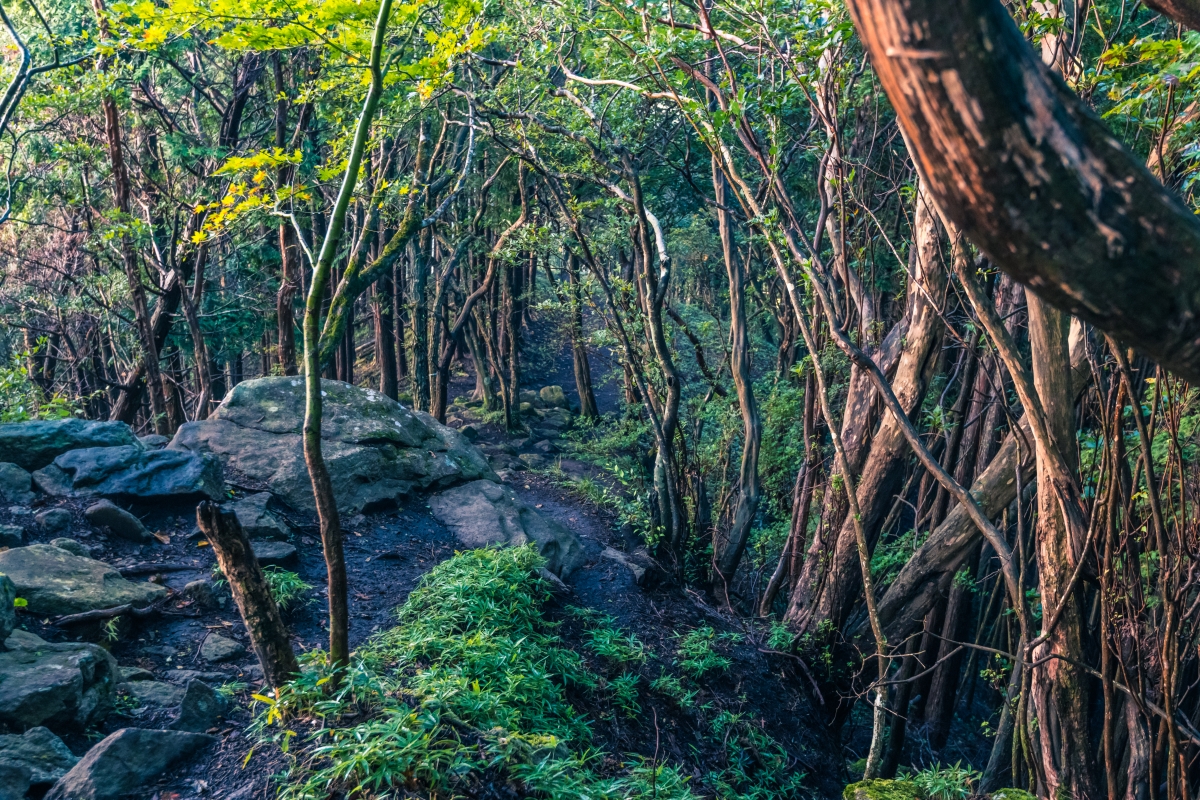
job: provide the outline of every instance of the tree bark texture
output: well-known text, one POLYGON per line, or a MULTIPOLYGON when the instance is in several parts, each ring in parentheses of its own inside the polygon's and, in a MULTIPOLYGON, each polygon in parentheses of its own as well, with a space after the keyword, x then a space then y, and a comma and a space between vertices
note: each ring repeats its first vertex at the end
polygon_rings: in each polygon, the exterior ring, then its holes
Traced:
POLYGON ((994 263, 1049 302, 1136 347, 1190 381, 1200 380, 1200 223, 1175 195, 1164 188, 1040 59, 999 0, 968 0, 951 4, 930 0, 851 0, 847 4, 879 78, 895 110, 925 184, 942 209, 994 263))
POLYGON ((230 510, 206 501, 197 506, 197 524, 211 544, 221 570, 229 584, 265 678, 276 689, 300 673, 300 668, 279 610, 247 538, 235 513, 230 510))

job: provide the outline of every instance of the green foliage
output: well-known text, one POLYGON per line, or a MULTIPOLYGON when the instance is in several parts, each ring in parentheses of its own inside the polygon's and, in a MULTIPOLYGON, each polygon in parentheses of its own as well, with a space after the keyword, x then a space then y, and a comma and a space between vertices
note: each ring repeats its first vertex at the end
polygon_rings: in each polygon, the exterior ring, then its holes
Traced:
POLYGON ((929 800, 919 785, 913 782, 902 780, 871 779, 847 785, 843 792, 843 800, 929 800))
POLYGON ((960 762, 948 767, 943 767, 939 764, 913 774, 910 780, 922 789, 929 800, 966 800, 974 795, 974 788, 982 775, 968 766, 964 767, 960 762))
POLYGON ((664 673, 650 684, 651 689, 669 698, 682 708, 691 709, 695 707, 695 699, 698 694, 698 690, 687 690, 677 676, 664 673))
POLYGON ((646 659, 645 647, 633 633, 625 634, 613 627, 615 620, 612 616, 591 609, 572 607, 567 612, 587 623, 582 637, 587 646, 598 656, 614 666, 634 665, 644 663, 646 659))
POLYGON ((731 644, 740 642, 743 637, 735 633, 725 633, 717 634, 710 626, 701 626, 680 637, 677 652, 678 658, 676 663, 680 670, 691 678, 699 680, 715 672, 723 673, 729 669, 732 662, 728 657, 718 652, 716 648, 717 644, 731 644))
MULTIPOLYGON (((43 419, 61 419, 81 414, 81 400, 72 401, 59 394, 52 394, 48 397, 31 379, 25 364, 30 355, 27 351, 13 356, 8 366, 0 364, 0 423, 20 422, 43 419)), ((44 338, 40 346, 45 347, 44 338)))
MULTIPOLYGON (((263 574, 273 598, 280 610, 285 610, 295 602, 312 590, 313 586, 303 581, 297 573, 272 565, 263 568, 263 574)), ((225 583, 223 574, 218 564, 214 564, 212 571, 218 586, 225 583)))
POLYGON ((747 721, 739 714, 721 710, 710 722, 711 733, 722 745, 726 760, 722 768, 709 773, 708 782, 716 788, 719 797, 731 800, 768 800, 799 797, 803 788, 805 775, 776 741, 755 725, 747 721))
MULTIPOLYGON (((288 727, 303 716, 320 721, 305 742, 309 748, 290 770, 279 797, 286 799, 323 798, 336 791, 359 797, 381 797, 400 792, 457 796, 487 780, 507 781, 523 793, 560 800, 588 797, 613 800, 656 794, 668 800, 689 800, 694 797, 681 773, 670 767, 629 760, 614 775, 599 773, 602 757, 587 748, 591 736, 588 724, 565 698, 568 688, 591 693, 600 689, 600 680, 586 670, 578 654, 563 646, 540 615, 550 589, 535 571, 542 562, 532 548, 466 551, 432 569, 398 612, 398 625, 360 647, 333 694, 327 691, 331 676, 317 655, 300 678, 281 689, 278 700, 257 696, 266 707, 256 726, 261 734, 291 751, 290 740, 300 734, 288 727)), ((629 714, 637 711, 633 680, 609 681, 615 699, 629 714)))

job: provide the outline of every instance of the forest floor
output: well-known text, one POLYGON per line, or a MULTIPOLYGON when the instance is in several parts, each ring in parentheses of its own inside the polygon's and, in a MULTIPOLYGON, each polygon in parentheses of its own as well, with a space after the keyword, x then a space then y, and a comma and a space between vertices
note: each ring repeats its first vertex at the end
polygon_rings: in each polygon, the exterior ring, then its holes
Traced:
MULTIPOLYGON (((669 700, 647 692, 640 717, 631 719, 589 708, 587 698, 571 698, 579 711, 591 719, 596 746, 613 755, 635 754, 683 765, 702 794, 702 776, 728 757, 704 724, 717 711, 742 714, 783 746, 816 796, 839 796, 844 777, 802 686, 803 676, 788 658, 768 652, 765 628, 733 619, 708 604, 702 594, 675 586, 651 590, 639 588, 626 567, 600 555, 605 547, 623 548, 611 513, 570 492, 546 473, 518 472, 509 481, 523 500, 578 534, 586 547, 588 561, 567 578, 571 593, 552 602, 547 616, 566 623, 556 630, 570 649, 583 652, 582 631, 564 611, 569 605, 591 608, 612 616, 616 627, 637 635, 653 657, 643 669, 648 683, 672 662, 680 634, 704 626, 742 636, 725 650, 733 665, 724 675, 703 681, 695 708, 687 711, 669 700)), ((199 654, 206 636, 217 633, 249 645, 233 602, 218 611, 200 611, 178 604, 155 617, 131 621, 107 645, 121 666, 148 669, 156 680, 182 682, 191 676, 233 692, 232 710, 218 731, 219 745, 164 779, 144 796, 153 800, 272 798, 276 779, 288 769, 288 759, 272 746, 257 746, 247 731, 261 674, 251 651, 227 663, 205 664, 199 654)), ((351 596, 351 647, 393 624, 393 614, 427 571, 455 553, 455 539, 430 514, 424 497, 414 495, 402 509, 347 519, 345 546, 351 596)), ((77 536, 95 557, 120 569, 132 566, 178 592, 189 582, 212 575, 214 556, 198 535, 191 507, 149 506, 135 509, 149 530, 166 534, 170 542, 140 545, 95 534, 77 536)), ((312 589, 284 615, 298 652, 326 645, 325 570, 317 530, 311 521, 291 518, 300 562, 291 566, 312 589)), ((171 713, 168 709, 141 708, 130 698, 97 729, 64 738, 78 755, 111 731, 126 727, 159 727, 171 713)), ((101 628, 64 630, 23 615, 23 627, 51 642, 74 638, 104 641, 101 628)), ((75 531, 90 531, 81 502, 64 504, 73 511, 75 531)), ((501 431, 482 425, 480 444, 499 442, 501 431)), ((29 544, 52 537, 31 532, 29 544)))

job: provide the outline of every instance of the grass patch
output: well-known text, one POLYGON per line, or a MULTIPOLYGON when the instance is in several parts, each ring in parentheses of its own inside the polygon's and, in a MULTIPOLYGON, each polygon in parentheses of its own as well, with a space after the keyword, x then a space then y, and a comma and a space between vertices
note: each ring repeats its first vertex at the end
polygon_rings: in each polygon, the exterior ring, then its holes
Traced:
POLYGON ((589 723, 567 700, 567 692, 610 692, 627 712, 637 713, 636 677, 605 682, 586 668, 580 656, 563 644, 540 614, 550 588, 535 572, 542 561, 531 548, 467 551, 432 569, 398 612, 398 626, 375 637, 357 651, 337 690, 331 693, 322 653, 311 656, 302 677, 281 689, 278 699, 258 698, 265 706, 256 723, 258 733, 292 754, 293 764, 282 781, 280 800, 323 800, 336 792, 361 799, 405 796, 405 792, 448 798, 487 794, 490 783, 510 786, 521 796, 563 800, 623 800, 651 796, 669 800, 691 800, 696 797, 678 769, 632 757, 618 766, 592 747, 589 723), (305 746, 291 747, 296 736, 305 746))
MULTIPOLYGON (((263 574, 273 598, 281 611, 285 610, 311 590, 313 586, 302 580, 298 574, 272 565, 263 568, 263 574)), ((214 584, 218 586, 225 584, 225 579, 218 563, 213 565, 214 584)))

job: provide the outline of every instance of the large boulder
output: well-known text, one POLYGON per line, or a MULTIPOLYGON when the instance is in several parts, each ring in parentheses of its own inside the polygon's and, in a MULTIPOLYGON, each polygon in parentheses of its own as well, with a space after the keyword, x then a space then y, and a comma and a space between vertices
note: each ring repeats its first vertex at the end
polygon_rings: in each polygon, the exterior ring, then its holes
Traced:
POLYGON ((148 582, 135 582, 127 580, 108 564, 73 554, 49 544, 37 544, 26 547, 16 548, 0 553, 0 573, 5 573, 15 586, 18 596, 27 600, 29 612, 45 616, 69 614, 130 604, 136 607, 145 607, 168 593, 167 588, 148 582))
POLYGON ((539 391, 539 397, 546 408, 561 408, 566 409, 568 406, 568 400, 561 386, 557 385, 543 386, 539 391))
POLYGON ((174 730, 180 730, 201 733, 213 728, 228 711, 228 702, 222 695, 202 681, 189 680, 179 705, 178 715, 169 727, 174 730))
POLYGON ((149 451, 138 445, 89 448, 73 450, 56 457, 53 463, 36 471, 33 477, 39 488, 51 495, 61 497, 90 497, 98 496, 157 500, 203 496, 215 500, 223 498, 223 480, 219 461, 210 455, 174 450, 149 451))
POLYGON ((85 643, 47 643, 33 636, 18 637, 14 634, 5 644, 11 649, 0 654, 0 727, 18 731, 41 725, 58 730, 65 729, 80 730, 98 721, 112 708, 114 691, 120 680, 119 666, 108 652, 96 645, 85 643))
POLYGON ((30 473, 15 463, 5 462, 0 462, 0 500, 10 504, 27 505, 33 501, 34 495, 31 489, 32 485, 30 473))
POLYGON ((73 755, 61 739, 47 728, 39 726, 30 729, 22 735, 0 735, 0 761, 16 762, 25 765, 30 770, 30 784, 34 786, 52 784, 60 778, 80 760, 73 755))
MULTIPOLYGON (((397 502, 413 490, 440 488, 495 475, 481 453, 454 430, 441 424, 425 413, 413 411, 379 393, 340 382, 324 380, 322 432, 323 452, 338 505, 343 514, 397 502)), ((167 452, 182 450, 216 454, 232 475, 242 475, 264 486, 293 509, 313 511, 315 507, 300 436, 304 415, 304 379, 285 376, 244 381, 236 386, 207 420, 185 424, 179 429, 167 452)))
POLYGON ((188 732, 125 728, 110 735, 95 746, 51 788, 44 800, 114 800, 129 794, 162 775, 170 766, 192 756, 217 740, 212 736, 188 732))
POLYGON ((493 546, 518 546, 535 543, 549 570, 560 577, 565 577, 584 562, 584 546, 575 534, 558 523, 541 515, 518 497, 510 487, 486 480, 478 480, 442 492, 430 498, 430 507, 435 518, 449 529, 464 546, 474 548, 493 546))
POLYGON ((120 422, 99 422, 70 418, 59 420, 0 424, 0 462, 10 462, 30 471, 39 469, 48 465, 58 456, 71 450, 83 448, 140 445, 129 426, 120 422))

